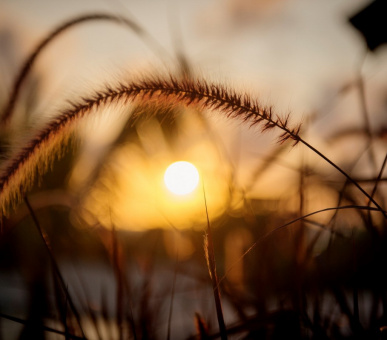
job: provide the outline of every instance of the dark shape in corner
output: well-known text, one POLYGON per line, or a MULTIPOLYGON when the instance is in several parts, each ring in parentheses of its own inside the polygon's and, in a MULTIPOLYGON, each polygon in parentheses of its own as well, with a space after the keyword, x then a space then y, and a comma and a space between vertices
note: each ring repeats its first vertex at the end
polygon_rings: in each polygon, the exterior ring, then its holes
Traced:
POLYGON ((375 0, 370 4, 362 10, 353 16, 349 19, 350 23, 358 30, 361 32, 365 39, 368 47, 372 52, 378 47, 384 43, 387 43, 387 0, 375 0))

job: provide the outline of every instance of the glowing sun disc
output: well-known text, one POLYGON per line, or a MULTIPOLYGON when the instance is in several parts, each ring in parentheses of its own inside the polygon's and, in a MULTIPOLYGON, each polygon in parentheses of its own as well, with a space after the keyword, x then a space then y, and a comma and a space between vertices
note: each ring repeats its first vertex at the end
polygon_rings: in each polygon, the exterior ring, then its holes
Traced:
POLYGON ((195 166, 191 163, 184 161, 179 161, 171 164, 166 170, 164 176, 164 180, 165 184, 169 191, 175 194, 180 195, 185 195, 190 193, 194 191, 197 186, 199 182, 199 175, 198 171, 195 166))

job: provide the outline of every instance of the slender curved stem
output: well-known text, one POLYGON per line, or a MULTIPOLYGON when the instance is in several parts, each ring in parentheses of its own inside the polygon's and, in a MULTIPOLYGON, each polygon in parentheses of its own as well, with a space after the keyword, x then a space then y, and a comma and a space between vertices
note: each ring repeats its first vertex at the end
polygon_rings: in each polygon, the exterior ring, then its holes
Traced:
POLYGON ((352 209, 356 209, 370 211, 379 211, 379 209, 367 206, 349 205, 348 206, 332 207, 323 209, 309 213, 303 216, 299 217, 284 224, 266 233, 255 241, 240 257, 240 258, 233 263, 227 270, 224 276, 218 280, 218 285, 225 279, 227 275, 234 267, 236 265, 261 242, 267 238, 280 230, 301 220, 304 220, 311 216, 321 213, 329 211, 345 210, 352 209))
POLYGON ((59 26, 50 33, 44 38, 27 58, 23 64, 13 85, 11 93, 0 120, 0 124, 3 125, 7 124, 11 118, 17 100, 23 83, 29 73, 37 58, 42 52, 55 38, 74 26, 91 21, 110 21, 127 26, 130 29, 136 34, 148 42, 158 57, 161 55, 167 55, 167 53, 161 45, 154 39, 139 25, 133 21, 123 17, 104 13, 97 13, 95 14, 89 14, 80 16, 70 20, 59 26))
POLYGON ((349 183, 350 182, 358 188, 378 209, 384 216, 386 218, 387 218, 387 214, 379 204, 374 200, 373 196, 369 194, 349 175, 342 169, 327 157, 311 145, 304 140, 300 138, 299 141, 322 158, 337 170, 348 179, 349 183))

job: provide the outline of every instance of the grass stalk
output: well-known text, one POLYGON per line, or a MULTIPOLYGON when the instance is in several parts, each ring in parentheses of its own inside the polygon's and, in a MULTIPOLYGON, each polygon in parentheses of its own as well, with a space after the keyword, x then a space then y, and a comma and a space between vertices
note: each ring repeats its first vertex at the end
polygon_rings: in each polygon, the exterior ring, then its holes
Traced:
POLYGON ((124 321, 123 313, 124 311, 123 307, 124 297, 122 264, 121 256, 115 227, 113 223, 111 232, 112 238, 112 260, 116 278, 116 321, 118 329, 119 339, 120 340, 124 339, 123 319, 124 321))
POLYGON ((23 84, 38 57, 46 48, 52 42, 59 36, 69 29, 80 24, 93 21, 109 21, 124 25, 127 27, 144 40, 151 46, 156 56, 167 55, 167 53, 159 43, 154 39, 139 25, 132 20, 119 16, 103 13, 96 13, 94 14, 89 14, 80 16, 72 19, 62 24, 50 32, 37 46, 27 58, 23 64, 18 74, 14 83, 7 103, 0 119, 0 125, 5 125, 10 121, 23 84))
MULTIPOLYGON (((261 242, 280 230, 281 230, 301 220, 306 220, 308 217, 325 212, 330 211, 346 210, 350 209, 370 211, 379 211, 379 209, 374 207, 354 205, 346 205, 348 206, 343 206, 326 208, 312 212, 292 220, 266 233, 257 239, 229 268, 227 268, 225 275, 220 279, 218 284, 224 280, 229 272, 232 270, 235 265, 236 265, 261 242)), ((322 227, 318 224, 314 222, 314 225, 322 227)), ((341 235, 336 232, 334 233, 337 235, 341 235)), ((307 221, 310 222, 312 221, 307 221)))
MULTIPOLYGON (((86 338, 74 335, 67 332, 65 332, 46 326, 42 326, 43 330, 47 332, 64 336, 66 338, 74 340, 83 340, 86 338)), ((6 319, 20 324, 26 325, 28 322, 28 320, 26 320, 12 316, 0 312, 0 318, 6 319)))
POLYGON ((358 278, 358 271, 357 273, 358 264, 357 253, 356 240, 354 232, 352 232, 352 237, 353 259, 353 313, 355 322, 360 325, 359 304, 359 297, 358 278))
POLYGON ((178 244, 176 244, 176 256, 174 270, 173 280, 172 284, 171 295, 169 311, 168 318, 167 335, 166 339, 169 340, 171 339, 171 326, 172 322, 173 306, 175 294, 177 275, 177 269, 179 261, 179 251, 178 244))
POLYGON ((68 292, 67 287, 58 266, 49 244, 47 238, 31 205, 26 195, 24 199, 26 205, 30 213, 34 223, 40 236, 42 240, 51 262, 54 271, 61 285, 63 291, 65 295, 73 314, 77 321, 83 339, 85 339, 85 335, 82 327, 79 314, 75 306, 69 293, 68 292))
POLYGON ((376 159, 373 147, 372 146, 373 138, 369 116, 369 113, 367 107, 365 86, 363 78, 360 74, 357 82, 359 93, 360 105, 361 109, 361 113, 363 117, 364 123, 364 127, 366 135, 368 140, 367 143, 369 148, 369 152, 368 153, 370 162, 372 166, 375 171, 377 170, 377 166, 376 159))
POLYGON ((203 182, 203 190, 204 200, 207 222, 207 228, 205 238, 205 252, 210 276, 212 283, 215 303, 219 328, 219 332, 222 340, 227 340, 227 332, 225 324, 223 315, 219 285, 216 268, 216 264, 214 248, 212 232, 211 230, 208 212, 207 203, 204 186, 203 182))
POLYGON ((66 296, 63 293, 62 289, 54 272, 52 272, 52 276, 54 285, 54 294, 56 301, 57 309, 64 328, 65 334, 66 332, 65 340, 68 340, 69 328, 67 317, 68 313, 68 304, 66 296), (65 298, 65 301, 63 301, 63 294, 65 298))
POLYGON ((356 186, 364 195, 366 197, 377 207, 377 210, 381 212, 386 219, 387 219, 387 214, 385 210, 375 201, 373 197, 369 194, 349 175, 342 169, 323 154, 314 147, 304 140, 300 138, 299 142, 303 144, 323 159, 342 174, 349 182, 356 186))
MULTIPOLYGON (((376 195, 377 188, 379 184, 381 181, 382 175, 384 171, 387 164, 387 152, 386 154, 381 167, 378 175, 375 181, 371 195, 371 197, 374 197, 375 193, 376 195)), ((371 202, 369 200, 368 204, 369 206, 371 202)))

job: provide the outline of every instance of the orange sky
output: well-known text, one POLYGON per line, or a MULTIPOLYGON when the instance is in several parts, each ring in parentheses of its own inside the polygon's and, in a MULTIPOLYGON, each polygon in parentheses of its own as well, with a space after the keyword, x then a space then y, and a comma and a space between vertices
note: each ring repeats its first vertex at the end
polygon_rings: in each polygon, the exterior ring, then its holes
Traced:
MULTIPOLYGON (((357 94, 352 91, 343 94, 340 90, 356 78, 365 46, 359 34, 348 25, 347 18, 368 2, 361 0, 331 1, 314 2, 302 0, 251 1, 247 0, 209 1, 106 1, 0 0, 0 29, 8 26, 16 47, 13 60, 13 71, 46 31, 74 15, 92 12, 107 11, 133 18, 161 44, 173 60, 177 51, 184 53, 194 73, 254 94, 265 104, 272 104, 277 112, 286 113, 291 112, 293 121, 304 121, 304 136, 321 150, 333 158, 343 159, 349 156, 348 146, 333 147, 327 143, 328 136, 342 127, 363 124, 357 94), (307 123, 313 113, 319 117, 312 125, 307 123)), ((148 72, 157 69, 176 71, 176 63, 160 58, 146 43, 126 30, 110 23, 98 23, 75 28, 53 44, 42 57, 36 67, 44 76, 45 90, 38 107, 39 112, 50 112, 60 104, 56 99, 64 101, 71 95, 88 92, 91 87, 119 78, 124 72, 148 72)), ((212 160, 205 163, 208 168, 209 204, 214 215, 221 213, 228 187, 219 183, 228 178, 232 170, 241 189, 248 182, 251 172, 275 146, 275 134, 262 135, 258 129, 250 129, 239 122, 232 122, 212 113, 208 117, 210 126, 219 143, 213 150, 205 140, 193 147, 182 147, 181 158, 203 162, 198 155, 212 160)), ((367 56, 362 69, 366 82, 367 100, 375 127, 386 121, 382 111, 387 85, 387 50, 384 46, 376 53, 367 56)), ((135 184, 148 181, 145 172, 156 181, 149 188, 144 184, 140 190, 131 187, 136 193, 130 209, 124 209, 115 203, 116 211, 133 217, 133 211, 149 210, 149 203, 138 198, 154 192, 157 180, 169 162, 179 160, 169 154, 169 150, 160 151, 163 156, 148 162, 140 151, 131 151, 132 164, 146 163, 146 167, 122 167, 119 171, 126 171, 139 180, 135 184)), ((268 174, 265 180, 254 185, 254 194, 258 197, 277 197, 288 191, 296 173, 289 169, 303 157, 312 162, 323 163, 299 147, 281 154, 281 164, 268 174)), ((154 198, 153 215, 159 218, 160 212, 158 198, 154 198)), ((161 208, 174 216, 169 203, 161 208)), ((188 139, 200 139, 195 131, 188 139)), ((164 194, 160 188, 155 197, 160 197, 164 194)), ((163 149, 159 139, 156 143, 158 148, 163 149)), ((359 163, 359 171, 365 170, 359 163)), ((121 189, 131 183, 122 184, 121 189)), ((6 70, 12 74, 12 67, 6 70)), ((4 39, 0 46, 4 48, 4 39)))

